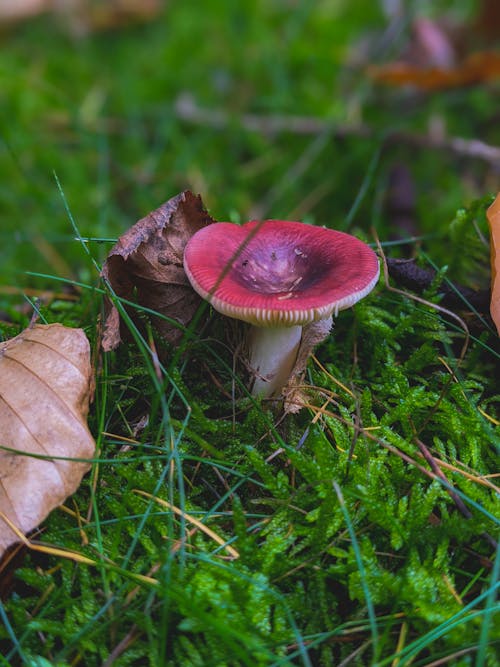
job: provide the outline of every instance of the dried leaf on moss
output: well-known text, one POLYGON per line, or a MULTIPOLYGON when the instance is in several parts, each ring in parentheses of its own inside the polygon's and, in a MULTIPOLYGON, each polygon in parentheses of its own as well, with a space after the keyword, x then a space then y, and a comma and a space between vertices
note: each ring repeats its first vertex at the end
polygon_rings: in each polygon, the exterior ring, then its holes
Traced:
POLYGON ((306 392, 302 388, 305 372, 307 367, 308 361, 316 346, 323 342, 330 334, 333 324, 333 318, 329 317, 306 325, 303 329, 302 337, 295 364, 291 372, 289 381, 283 392, 284 396, 284 410, 286 414, 291 413, 298 413, 307 402, 306 392))
MULTIPOLYGON (((183 268, 183 257, 185 245, 195 232, 214 221, 205 210, 200 196, 195 196, 188 190, 171 199, 139 221, 121 236, 110 252, 103 266, 102 275, 118 297, 133 301, 178 322, 183 326, 188 326, 201 300, 191 287, 183 268)), ((126 333, 115 306, 109 302, 102 345, 105 351, 116 349, 126 333)), ((182 336, 182 329, 162 318, 155 318, 155 325, 160 334, 171 343, 177 342, 182 336)), ((135 319, 134 313, 131 309, 130 316, 135 319)))
POLYGON ((89 343, 82 329, 70 329, 59 324, 32 326, 14 338, 0 344, 0 473, 0 554, 18 538, 1 516, 6 516, 20 531, 26 533, 32 530, 55 508, 77 489, 83 476, 90 466, 88 460, 94 455, 95 443, 86 423, 92 381, 89 343))

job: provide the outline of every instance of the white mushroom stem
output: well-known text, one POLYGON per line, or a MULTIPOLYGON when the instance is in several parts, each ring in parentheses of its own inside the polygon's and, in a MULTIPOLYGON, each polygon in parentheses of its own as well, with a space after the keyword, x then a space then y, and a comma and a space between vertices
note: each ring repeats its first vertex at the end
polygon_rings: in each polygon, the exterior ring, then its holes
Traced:
POLYGON ((296 360, 302 334, 302 326, 280 327, 262 327, 252 326, 249 335, 249 357, 250 365, 255 375, 255 380, 252 390, 253 395, 265 398, 277 394, 287 382, 296 360))

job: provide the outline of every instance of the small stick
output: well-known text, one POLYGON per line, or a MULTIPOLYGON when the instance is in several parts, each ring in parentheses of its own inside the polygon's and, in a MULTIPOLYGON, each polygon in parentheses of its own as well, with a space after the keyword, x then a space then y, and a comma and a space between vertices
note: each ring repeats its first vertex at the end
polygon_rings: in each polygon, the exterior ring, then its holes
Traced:
POLYGON ((424 443, 419 439, 415 437, 414 439, 422 455, 429 465, 434 473, 438 477, 446 483, 446 489, 458 508, 465 518, 469 519, 473 516, 462 500, 451 488, 451 484, 424 443))
MULTIPOLYGON (((174 104, 174 112, 179 119, 194 124, 220 130, 224 130, 235 124, 247 131, 270 135, 286 132, 299 135, 318 135, 328 131, 338 138, 353 136, 363 138, 374 138, 378 136, 377 131, 364 124, 350 125, 341 125, 322 118, 310 116, 247 114, 233 115, 220 108, 213 109, 200 107, 192 95, 187 92, 178 97, 174 104)), ((445 135, 423 134, 393 130, 388 132, 382 139, 384 144, 399 144, 403 143, 420 148, 448 151, 459 156, 481 160, 495 167, 500 166, 500 147, 488 144, 476 139, 467 139, 460 137, 449 137, 445 135)))

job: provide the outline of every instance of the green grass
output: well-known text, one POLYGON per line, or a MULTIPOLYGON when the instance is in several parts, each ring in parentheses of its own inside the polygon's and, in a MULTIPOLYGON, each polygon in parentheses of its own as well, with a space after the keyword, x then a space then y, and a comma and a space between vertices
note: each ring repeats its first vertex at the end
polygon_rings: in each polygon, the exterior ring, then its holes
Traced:
MULTIPOLYGON (((387 42, 381 39, 384 23, 376 2, 287 2, 239 2, 210 2, 197 7, 174 1, 151 23, 74 39, 47 16, 4 32, 0 80, 0 206, 0 334, 6 339, 28 323, 37 289, 49 293, 39 306, 42 318, 84 328, 91 341, 96 365, 96 388, 89 421, 98 446, 94 465, 79 491, 43 523, 42 542, 88 556, 95 566, 27 550, 0 577, 0 666, 139 665, 333 665, 495 667, 498 663, 498 576, 500 557, 490 540, 498 537, 498 496, 494 493, 499 449, 499 340, 485 312, 481 319, 460 308, 470 336, 462 358, 466 334, 457 320, 435 307, 440 279, 486 289, 489 278, 485 209, 498 186, 493 166, 442 150, 383 142, 388 130, 425 134, 430 118, 442 117, 450 134, 500 144, 495 114, 498 84, 425 96, 374 87, 363 70, 349 64, 371 35, 373 60, 393 59, 407 28, 387 42), (182 357, 166 347, 147 323, 142 334, 128 318, 132 341, 106 356, 98 351, 98 335, 104 295, 97 270, 115 238, 148 212, 187 187, 201 194, 213 218, 244 221, 257 212, 268 217, 292 217, 349 231, 373 244, 373 229, 390 256, 414 254, 422 266, 438 268, 440 278, 418 300, 380 284, 367 299, 339 315, 332 337, 319 347, 308 369, 309 407, 285 418, 250 399, 233 370, 232 354, 222 340, 220 319, 209 317, 186 338, 182 357), (398 163, 410 167, 417 192, 416 224, 421 241, 399 240, 385 205, 390 172, 398 163), (309 116, 332 125, 310 136, 287 131, 269 135, 245 128, 237 119, 246 114, 309 116), (232 120, 222 131, 178 117, 174 102, 187 91, 202 109, 229 111, 232 120), (422 444, 440 461, 448 482, 438 479, 422 456, 422 444), (341 138, 337 128, 360 121, 372 128, 369 138, 355 132, 341 138), (471 512, 466 519, 450 492, 471 512), (162 362, 151 354, 153 340, 162 362)), ((475 4, 439 2, 433 9, 467 15, 475 4)))

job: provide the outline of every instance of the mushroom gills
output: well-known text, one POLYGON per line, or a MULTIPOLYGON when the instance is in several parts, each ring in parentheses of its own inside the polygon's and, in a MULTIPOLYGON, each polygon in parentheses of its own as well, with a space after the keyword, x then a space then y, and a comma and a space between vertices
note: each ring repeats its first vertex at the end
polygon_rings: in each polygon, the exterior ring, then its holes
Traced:
POLYGON ((255 375, 255 379, 252 389, 252 395, 264 398, 270 397, 276 394, 286 385, 296 361, 302 335, 302 326, 297 326, 287 327, 260 327, 252 326, 249 333, 249 359, 251 368, 255 375))

